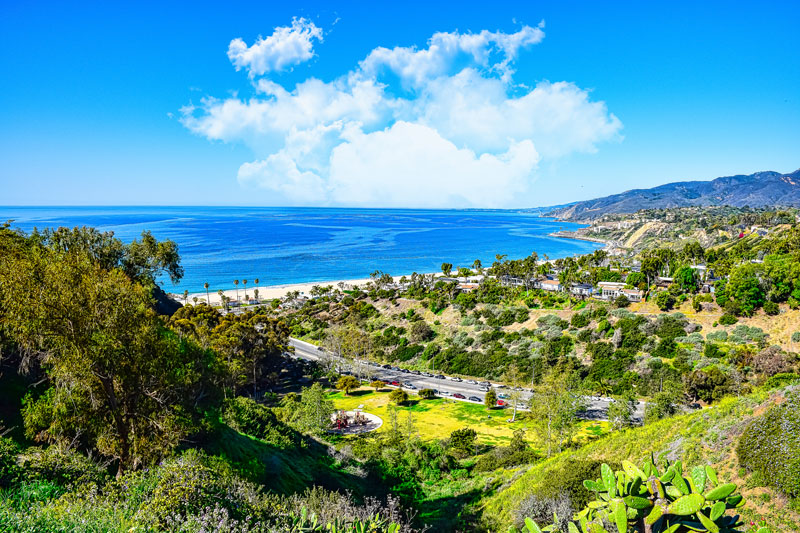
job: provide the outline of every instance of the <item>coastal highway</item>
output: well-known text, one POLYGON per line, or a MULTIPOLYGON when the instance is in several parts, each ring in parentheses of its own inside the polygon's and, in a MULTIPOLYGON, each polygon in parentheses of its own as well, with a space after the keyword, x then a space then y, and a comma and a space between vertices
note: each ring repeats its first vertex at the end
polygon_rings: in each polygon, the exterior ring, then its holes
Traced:
MULTIPOLYGON (((372 379, 378 379, 387 383, 395 382, 412 384, 416 390, 427 388, 439 391, 440 396, 468 402, 470 397, 479 398, 482 404, 484 398, 486 383, 467 382, 467 380, 455 381, 453 377, 437 378, 384 368, 375 364, 365 365, 363 372, 372 379), (453 394, 461 394, 466 398, 454 398, 453 394)), ((332 358, 339 363, 344 363, 343 359, 335 357, 314 345, 291 337, 289 343, 294 349, 294 355, 300 358, 317 362, 323 358, 332 358)), ((612 398, 586 396, 587 408, 581 417, 593 420, 606 420, 608 407, 612 398)), ((529 403, 533 393, 527 389, 522 389, 520 393, 520 404, 525 406, 529 403)), ((500 384, 489 384, 498 395, 510 395, 510 389, 500 384)), ((639 402, 635 414, 636 419, 643 420, 645 402, 639 402)), ((409 387, 403 386, 407 389, 414 390, 409 387)))

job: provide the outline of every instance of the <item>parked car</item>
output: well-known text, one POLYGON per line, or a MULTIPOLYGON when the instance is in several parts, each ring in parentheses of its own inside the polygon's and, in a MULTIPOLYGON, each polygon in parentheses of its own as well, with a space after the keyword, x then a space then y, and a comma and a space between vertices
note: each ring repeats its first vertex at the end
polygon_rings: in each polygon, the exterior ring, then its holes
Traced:
POLYGON ((433 377, 433 374, 426 372, 422 372, 421 375, 427 377, 433 377))
POLYGON ((489 387, 483 386, 481 386, 480 389, 483 392, 488 392, 490 390, 489 387))
POLYGON ((406 388, 413 390, 415 390, 417 387, 411 383, 409 382, 403 382, 403 386, 406 388))
POLYGON ((450 379, 455 382, 462 382, 462 379, 458 377, 451 377, 450 379))
POLYGON ((438 379, 446 379, 444 375, 436 375, 435 378, 438 379))
POLYGON ((396 371, 400 371, 400 368, 396 366, 392 366, 391 369, 391 370, 396 371))
POLYGON ((440 395, 440 394, 439 390, 435 389, 431 389, 433 390, 433 394, 436 395, 440 395))
POLYGON ((474 402, 478 402, 478 403, 482 402, 482 399, 476 396, 472 396, 468 398, 468 400, 474 402))
POLYGON ((498 401, 497 399, 496 405, 502 407, 506 406, 507 404, 504 400, 500 399, 498 401))
POLYGON ((421 375, 421 372, 418 370, 414 370, 410 372, 413 374, 416 375, 421 375))
POLYGON ((448 391, 442 391, 435 393, 441 396, 450 396, 453 394, 448 391))
POLYGON ((391 381, 389 384, 393 386, 399 387, 401 384, 397 381, 391 381))
POLYGON ((382 364, 382 368, 387 369, 391 369, 391 365, 387 364, 384 364, 383 366, 382 364))
POLYGON ((498 394, 498 398, 503 399, 507 399, 510 397, 506 394, 500 393, 502 394, 498 394))
POLYGON ((400 370, 402 371, 400 372, 406 373, 410 373, 410 371, 408 369, 404 368, 400 370))
POLYGON ((476 384, 478 383, 474 380, 467 380, 466 383, 471 384, 476 384))
POLYGON ((456 393, 452 395, 454 396, 452 397, 460 399, 464 399, 466 398, 463 394, 459 393, 456 393))

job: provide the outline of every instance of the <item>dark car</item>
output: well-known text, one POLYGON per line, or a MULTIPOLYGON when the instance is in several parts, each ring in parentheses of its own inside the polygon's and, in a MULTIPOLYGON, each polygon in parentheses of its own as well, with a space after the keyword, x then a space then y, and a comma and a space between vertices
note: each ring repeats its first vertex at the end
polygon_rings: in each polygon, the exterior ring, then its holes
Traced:
POLYGON ((472 396, 468 398, 469 401, 476 402, 482 402, 481 398, 474 396, 472 396))
POLYGON ((400 370, 402 371, 400 372, 406 373, 410 373, 410 371, 408 369, 404 368, 400 370))
POLYGON ((427 377, 432 377, 434 376, 430 373, 426 372, 422 372, 421 375, 427 377))
POLYGON ((421 375, 421 372, 418 370, 414 370, 410 372, 413 374, 416 375, 421 375))
POLYGON ((392 366, 388 364, 384 364, 383 366, 382 364, 382 368, 386 369, 390 369, 391 367, 392 366))
POLYGON ((454 396, 452 397, 460 399, 465 399, 465 396, 463 394, 459 393, 456 393, 452 395, 454 396))
POLYGON ((391 369, 391 370, 396 371, 400 371, 400 368, 396 366, 392 366, 391 369))
POLYGON ((435 378, 438 379, 446 379, 444 375, 436 375, 435 378))

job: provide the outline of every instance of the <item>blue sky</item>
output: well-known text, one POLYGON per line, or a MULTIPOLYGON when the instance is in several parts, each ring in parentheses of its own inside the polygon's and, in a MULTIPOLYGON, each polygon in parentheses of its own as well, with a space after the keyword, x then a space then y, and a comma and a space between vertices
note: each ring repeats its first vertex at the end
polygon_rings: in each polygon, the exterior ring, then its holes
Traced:
POLYGON ((213 205, 335 205, 440 207, 520 207, 550 205, 669 182, 767 170, 788 172, 800 167, 800 50, 797 40, 800 6, 797 2, 616 2, 525 2, 406 2, 389 5, 363 2, 186 4, 140 3, 82 3, 4 2, 0 9, 0 161, 0 205, 164 204, 213 205))

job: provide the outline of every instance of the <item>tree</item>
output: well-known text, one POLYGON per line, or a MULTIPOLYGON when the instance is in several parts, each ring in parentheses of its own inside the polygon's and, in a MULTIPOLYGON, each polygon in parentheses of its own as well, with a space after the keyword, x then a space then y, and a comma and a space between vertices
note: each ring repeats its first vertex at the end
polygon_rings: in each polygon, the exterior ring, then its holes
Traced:
POLYGON ((310 387, 306 387, 302 389, 300 401, 296 407, 290 411, 290 420, 296 427, 302 431, 314 434, 320 434, 326 431, 331 425, 331 417, 335 411, 333 403, 328 399, 325 391, 320 383, 315 383, 310 387))
POLYGON ((612 430, 618 430, 624 428, 634 426, 634 417, 637 405, 637 400, 633 395, 628 396, 614 399, 610 404, 608 408, 608 419, 611 426, 612 430))
POLYGON ((206 289, 207 295, 207 303, 210 307, 210 302, 209 287, 209 283, 205 282, 207 283, 204 283, 204 288, 206 289))
POLYGON ((472 266, 475 271, 477 274, 481 274, 483 269, 482 268, 482 262, 478 259, 477 259, 473 262, 472 266))
POLYGON ((675 298, 667 291, 661 291, 656 294, 655 301, 656 304, 660 310, 665 311, 672 309, 675 303, 675 298))
POLYGON ((624 294, 620 294, 614 299, 614 303, 615 307, 620 308, 625 308, 629 306, 630 302, 628 298, 624 294))
POLYGON ((247 294, 247 285, 248 281, 247 279, 243 279, 242 282, 244 287, 245 301, 246 303, 248 299, 247 294))
POLYGON ((530 403, 531 415, 536 422, 534 427, 540 438, 545 443, 547 450, 547 457, 551 457, 554 447, 560 451, 563 442, 571 440, 577 421, 577 414, 586 407, 583 398, 566 375, 553 372, 544 377, 541 383, 534 387, 534 393, 530 403))
POLYGON ((752 316, 757 308, 762 306, 765 300, 764 292, 760 285, 758 274, 754 265, 750 263, 745 263, 733 269, 729 278, 726 288, 728 297, 734 300, 739 306, 740 314, 747 316, 752 316))
POLYGON ((360 381, 352 376, 343 376, 336 382, 336 388, 344 391, 345 395, 349 395, 351 391, 352 391, 360 387, 360 381))
POLYGON ((444 276, 449 277, 451 273, 453 266, 451 263, 442 263, 441 268, 442 273, 443 272, 444 276))
POLYGON ((399 388, 392 391, 389 396, 389 400, 397 405, 401 405, 407 402, 409 398, 408 393, 401 388, 399 388))
MULTIPOLYGON (((153 463, 168 453, 193 429, 203 407, 215 397, 212 375, 217 366, 216 355, 169 331, 152 306, 151 289, 133 280, 115 261, 108 271, 90 250, 81 246, 50 249, 35 241, 17 254, 5 254, 0 264, 0 306, 4 313, 4 327, 26 354, 22 366, 40 365, 46 369, 50 387, 46 393, 27 404, 25 418, 29 437, 52 442, 82 442, 88 448, 116 462, 118 476, 129 469, 153 463)), ((128 258, 130 268, 149 281, 147 265, 157 264, 160 259, 147 256, 148 251, 159 250, 159 244, 148 240, 146 246, 136 248, 136 256, 128 258)))
POLYGON ((184 305, 188 305, 188 300, 189 294, 188 290, 184 290, 183 297, 184 301, 184 305))
POLYGON ((375 380, 370 383, 370 387, 374 388, 377 393, 379 389, 380 389, 386 386, 386 382, 379 380, 375 380))
POLYGON ((497 401, 497 395, 494 389, 490 388, 488 392, 486 392, 484 400, 485 406, 490 409, 496 407, 497 401))
POLYGON ((462 453, 470 455, 474 454, 477 440, 477 434, 475 430, 471 428, 464 428, 453 431, 450 436, 449 443, 450 447, 462 453))
POLYGON ((698 288, 698 283, 697 274, 695 270, 687 266, 684 266, 677 271, 674 278, 674 282, 680 289, 684 293, 696 293, 698 288))
POLYGON ((238 303, 239 301, 239 295, 238 290, 239 280, 237 279, 233 281, 236 288, 236 299, 238 303))

